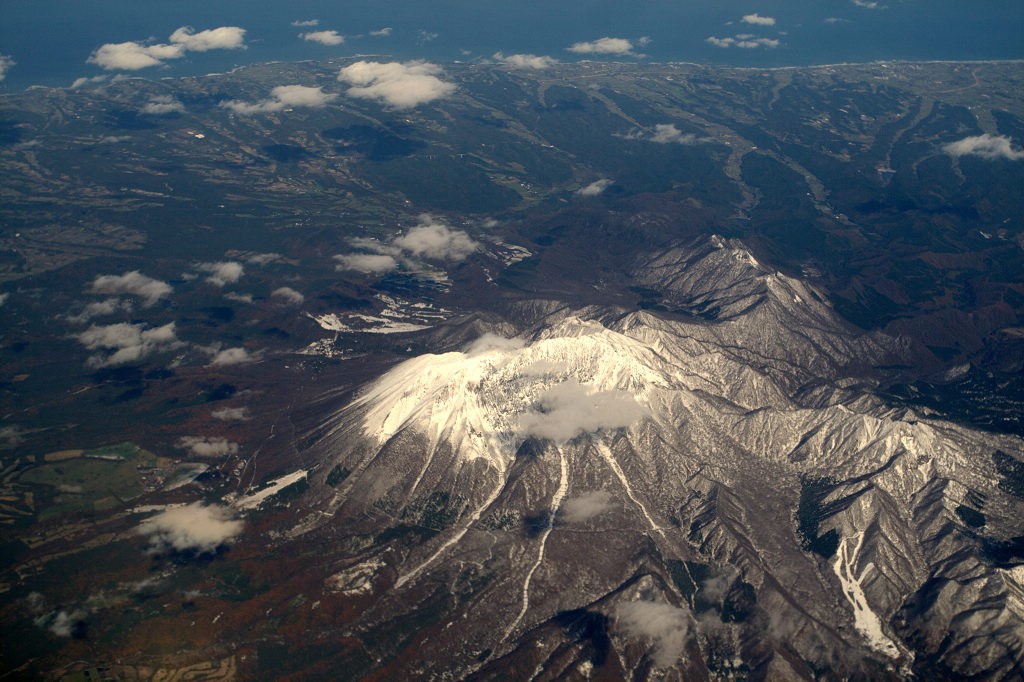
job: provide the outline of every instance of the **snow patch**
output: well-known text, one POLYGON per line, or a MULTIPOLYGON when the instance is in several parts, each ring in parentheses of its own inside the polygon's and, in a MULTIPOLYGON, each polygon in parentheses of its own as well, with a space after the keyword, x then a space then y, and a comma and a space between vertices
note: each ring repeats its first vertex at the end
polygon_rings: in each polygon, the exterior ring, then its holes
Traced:
POLYGON ((901 654, 895 643, 884 634, 880 618, 870 607, 862 587, 864 581, 875 568, 874 563, 868 563, 859 577, 856 574, 856 564, 864 539, 863 531, 857 534, 855 547, 850 551, 849 545, 852 538, 843 538, 839 546, 836 560, 833 567, 843 587, 843 594, 854 608, 855 628, 863 635, 874 650, 890 658, 896 658, 901 654))
POLYGON ((299 470, 269 482, 265 487, 249 495, 238 498, 232 504, 233 508, 246 510, 256 508, 265 500, 269 497, 280 492, 286 487, 301 480, 307 476, 307 470, 299 470))

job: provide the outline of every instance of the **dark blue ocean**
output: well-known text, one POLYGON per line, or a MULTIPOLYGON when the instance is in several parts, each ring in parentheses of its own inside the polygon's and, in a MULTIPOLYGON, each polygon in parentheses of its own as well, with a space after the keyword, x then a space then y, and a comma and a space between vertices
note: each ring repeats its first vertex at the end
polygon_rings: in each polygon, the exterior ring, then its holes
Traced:
POLYGON ((202 30, 231 24, 246 29, 246 50, 190 52, 183 58, 131 73, 151 78, 209 73, 248 63, 377 54, 401 60, 420 58, 443 62, 481 60, 498 52, 549 55, 564 61, 584 58, 565 49, 574 43, 608 37, 630 39, 639 55, 624 59, 691 62, 740 66, 778 66, 885 60, 967 60, 1024 58, 1024 0, 717 0, 471 0, 295 0, 290 2, 243 0, 0 0, 0 53, 14 60, 0 84, 0 92, 16 92, 32 85, 69 86, 76 78, 97 76, 105 71, 85 61, 100 44, 130 41, 166 43, 171 32, 184 24, 202 30), (345 43, 330 47, 298 39, 298 32, 331 29, 346 37, 345 43), (745 35, 777 46, 737 47, 745 35), (292 21, 319 19, 317 28, 295 28, 292 21), (741 18, 754 13, 775 22, 743 23, 741 18), (716 47, 707 38, 733 39, 729 47, 716 47), (369 34, 390 27, 390 35, 369 34))

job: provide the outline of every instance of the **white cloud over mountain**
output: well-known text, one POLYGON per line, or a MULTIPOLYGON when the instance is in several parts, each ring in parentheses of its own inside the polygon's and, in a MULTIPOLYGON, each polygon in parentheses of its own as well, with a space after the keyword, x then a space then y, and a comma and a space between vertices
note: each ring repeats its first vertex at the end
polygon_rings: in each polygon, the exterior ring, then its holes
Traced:
POLYGON ((88 358, 87 365, 91 367, 104 367, 120 365, 142 360, 153 354, 174 349, 183 345, 176 336, 174 322, 162 326, 148 329, 142 324, 119 323, 105 326, 93 325, 87 330, 75 336, 88 350, 100 351, 88 358))
POLYGON ((538 397, 538 409, 521 415, 519 433, 524 436, 535 436, 560 442, 569 440, 582 433, 627 427, 644 414, 644 410, 636 401, 631 393, 615 389, 601 390, 581 384, 575 379, 569 379, 550 388, 538 397))
POLYGON ((223 262, 206 262, 194 264, 195 269, 201 272, 208 274, 206 281, 218 287, 222 287, 230 283, 236 283, 244 273, 244 267, 240 263, 232 261, 225 261, 223 262))
POLYGON ((91 289, 91 293, 113 295, 133 295, 141 297, 147 306, 153 305, 161 298, 171 293, 172 287, 165 282, 146 276, 136 270, 120 275, 100 275, 94 279, 91 289))
POLYGON ((529 69, 536 70, 548 68, 558 63, 558 60, 548 56, 540 56, 529 54, 522 54, 504 55, 500 52, 493 54, 494 59, 508 66, 519 69, 529 69))
POLYGON ((324 93, 321 87, 314 87, 298 85, 275 86, 271 91, 271 97, 254 103, 249 103, 236 100, 224 101, 219 105, 241 115, 252 115, 261 113, 276 112, 289 108, 321 108, 339 95, 332 93, 324 93))
POLYGON ((346 93, 348 97, 375 100, 398 109, 406 109, 450 96, 457 89, 454 84, 442 80, 439 76, 443 71, 440 66, 422 61, 385 63, 360 61, 340 69, 338 80, 352 85, 346 93))
POLYGON ((174 113, 180 113, 186 111, 183 103, 178 100, 173 96, 169 95, 160 95, 152 97, 148 103, 141 108, 141 113, 153 115, 164 115, 174 113))
POLYGON ((1019 160, 1024 158, 1024 150, 1014 149, 1010 137, 987 134, 978 136, 970 136, 943 146, 943 151, 951 156, 958 157, 971 155, 990 160, 1000 159, 1011 160, 1019 160))
POLYGON ((205 506, 199 501, 185 506, 168 509, 142 522, 138 528, 139 534, 148 535, 153 548, 159 550, 194 551, 198 553, 214 553, 222 545, 231 541, 241 533, 244 525, 242 521, 233 519, 229 510, 225 507, 215 505, 205 506))

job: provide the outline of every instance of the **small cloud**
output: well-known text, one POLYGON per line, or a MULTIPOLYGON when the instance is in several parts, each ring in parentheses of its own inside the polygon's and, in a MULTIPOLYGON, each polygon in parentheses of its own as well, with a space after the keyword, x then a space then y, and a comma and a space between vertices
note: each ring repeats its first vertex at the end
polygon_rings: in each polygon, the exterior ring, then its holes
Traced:
POLYGON ((88 615, 83 610, 76 610, 69 612, 62 610, 55 615, 48 628, 55 636, 68 638, 76 634, 84 626, 83 619, 88 615))
POLYGON ((398 268, 398 262, 393 256, 380 254, 345 254, 333 256, 339 263, 337 270, 351 270, 364 273, 372 273, 389 272, 398 268))
POLYGON ((742 22, 753 25, 769 26, 773 26, 777 23, 774 17, 761 16, 756 13, 743 16, 741 20, 742 22))
POLYGON ((884 9, 886 6, 879 3, 879 2, 872 0, 850 0, 853 4, 859 7, 869 9, 884 9))
POLYGON ((301 303, 305 300, 305 296, 301 293, 289 287, 281 287, 272 291, 271 296, 278 299, 287 304, 297 304, 301 303))
POLYGON ((264 266, 272 262, 274 262, 283 258, 282 254, 272 252, 270 253, 255 253, 246 257, 246 262, 252 264, 260 266, 264 266))
POLYGON ((296 20, 290 23, 294 27, 314 27, 319 25, 319 19, 311 19, 309 20, 296 20))
POLYGON ((251 417, 246 407, 238 407, 234 408, 228 407, 211 411, 211 416, 216 419, 223 421, 249 421, 251 417))
POLYGON ((218 351, 213 357, 210 363, 211 366, 225 366, 249 363, 258 359, 255 355, 248 352, 245 348, 238 347, 218 351))
POLYGON ((538 409, 521 415, 519 432, 524 436, 535 436, 561 442, 569 440, 582 433, 627 427, 644 414, 644 410, 629 392, 618 390, 598 390, 594 387, 582 385, 574 378, 553 386, 537 399, 538 409))
POLYGON ((589 197, 598 196, 614 183, 614 181, 606 178, 602 178, 576 191, 577 196, 589 197))
POLYGON ((567 500, 563 504, 560 511, 567 523, 582 523, 603 513, 612 508, 612 496, 606 491, 592 491, 567 500))
POLYGON ((245 115, 281 111, 287 108, 319 108, 336 98, 337 94, 323 92, 321 87, 313 87, 297 85, 276 86, 271 91, 271 98, 254 103, 249 103, 233 100, 220 103, 221 107, 229 109, 238 114, 245 115))
POLYGON ((9 298, 10 297, 10 293, 9 292, 5 292, 5 293, 0 294, 0 306, 3 306, 9 298))
POLYGON ((145 275, 137 270, 132 270, 123 274, 100 274, 92 283, 91 293, 98 294, 140 296, 145 301, 145 305, 152 305, 172 292, 171 285, 145 275))
POLYGON ((849 19, 834 17, 829 17, 823 20, 825 24, 851 23, 849 19))
POLYGON ((18 63, 9 55, 0 55, 0 81, 4 80, 8 70, 18 63))
POLYGON ((529 54, 515 54, 506 56, 499 52, 493 55, 494 59, 508 66, 518 69, 531 69, 536 70, 548 68, 559 62, 548 56, 540 56, 529 54))
POLYGON ((417 32, 417 44, 422 45, 437 39, 440 34, 436 32, 432 32, 421 29, 417 32))
POLYGON ((123 136, 106 136, 98 140, 97 144, 104 145, 114 144, 118 144, 132 139, 131 136, 125 135, 123 136))
POLYGON ((525 344, 524 340, 513 338, 506 338, 496 334, 488 332, 472 342, 466 350, 465 354, 470 357, 484 354, 491 352, 511 352, 523 348, 525 344))
POLYGON ((741 34, 734 37, 717 38, 712 36, 707 38, 706 42, 721 48, 727 48, 734 47, 744 49, 752 49, 761 47, 766 48, 776 48, 780 46, 780 41, 776 39, 764 38, 755 38, 749 34, 741 34))
POLYGON ((942 147, 943 151, 953 157, 959 157, 967 155, 972 155, 991 160, 999 159, 1018 160, 1024 158, 1024 152, 1013 148, 1011 138, 1004 136, 997 136, 989 134, 984 134, 979 136, 970 136, 947 144, 942 147))
POLYGON ((189 450, 191 454, 200 457, 224 457, 230 455, 237 454, 239 448, 238 444, 219 437, 211 438, 192 436, 183 436, 177 443, 178 447, 189 450))
POLYGON ((604 37, 595 41, 587 42, 578 42, 565 49, 578 54, 601 54, 632 55, 633 46, 630 40, 619 38, 604 37))
POLYGON ((94 77, 80 77, 75 80, 70 87, 72 90, 81 88, 87 85, 100 83, 105 81, 110 77, 106 74, 102 74, 94 77))
POLYGON ((175 113, 181 113, 185 111, 184 105, 172 95, 160 95, 152 97, 148 103, 141 109, 141 113, 153 115, 165 115, 175 113))
POLYGON ((453 84, 442 80, 437 76, 442 73, 441 67, 427 62, 418 61, 403 63, 395 62, 385 63, 360 61, 340 69, 338 80, 352 85, 346 94, 350 97, 375 100, 399 109, 405 109, 450 96, 457 87, 453 84))
POLYGON ((411 229, 405 234, 393 240, 394 245, 414 255, 435 260, 446 260, 461 261, 478 248, 479 244, 470 238, 466 232, 452 229, 424 213, 419 218, 419 224, 411 229))
POLYGON ((663 603, 648 601, 637 601, 620 604, 616 611, 616 624, 627 636, 643 638, 652 642, 652 658, 655 665, 660 668, 669 668, 681 659, 684 653, 689 630, 688 611, 663 603))
POLYGON ((120 323, 104 326, 95 325, 75 336, 88 350, 102 351, 88 358, 87 365, 91 367, 104 367, 120 365, 142 360, 153 354, 177 348, 182 345, 175 335, 174 322, 158 327, 146 329, 143 324, 120 323))
POLYGON ((110 298, 102 301, 92 302, 86 305, 78 315, 70 315, 66 318, 71 322, 78 324, 83 324, 96 317, 100 317, 110 315, 120 310, 130 311, 132 307, 130 302, 115 298, 110 298))
POLYGON ((379 37, 383 37, 390 36, 393 29, 390 27, 386 27, 376 30, 370 31, 371 36, 379 37))
POLYGON ((345 37, 341 35, 335 30, 322 30, 320 31, 310 32, 299 34, 299 37, 305 40, 322 44, 322 45, 331 46, 339 45, 345 42, 345 37))
POLYGON ((229 261, 227 262, 212 262, 198 263, 194 265, 195 269, 208 274, 206 281, 219 287, 222 287, 230 283, 236 283, 244 273, 243 265, 237 262, 229 261))
POLYGON ((223 297, 228 300, 249 304, 253 303, 253 295, 249 293, 226 292, 223 297))
POLYGON ((183 46, 186 50, 202 52, 217 49, 245 49, 244 38, 246 30, 236 26, 226 26, 195 33, 193 28, 185 26, 178 29, 171 34, 170 41, 183 46))
POLYGON ((230 511, 225 507, 215 505, 205 506, 199 501, 185 506, 169 509, 141 523, 138 528, 138 534, 149 536, 151 545, 157 551, 172 549, 180 552, 191 551, 199 553, 215 553, 219 547, 231 541, 242 532, 243 521, 232 519, 230 511))
POLYGON ((692 133, 684 133, 677 128, 674 124, 656 124, 653 131, 639 131, 625 135, 626 139, 632 139, 643 140, 660 144, 675 144, 690 145, 713 142, 715 138, 705 137, 699 137, 692 133))
POLYGON ((132 71, 164 64, 165 60, 178 59, 184 55, 185 51, 184 46, 162 44, 146 45, 132 41, 120 43, 111 43, 105 44, 96 49, 86 61, 97 65, 106 70, 127 70, 132 71))

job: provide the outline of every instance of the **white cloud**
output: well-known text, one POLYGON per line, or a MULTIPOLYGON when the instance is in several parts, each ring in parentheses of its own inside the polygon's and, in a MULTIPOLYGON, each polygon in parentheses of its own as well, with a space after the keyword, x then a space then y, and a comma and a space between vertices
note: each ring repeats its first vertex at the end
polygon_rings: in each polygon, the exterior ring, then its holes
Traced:
POLYGON ((256 355, 249 353, 245 348, 239 347, 229 348, 218 351, 213 357, 210 363, 211 366, 224 366, 248 363, 257 360, 256 355))
POLYGON ((185 111, 184 105, 172 95, 159 95, 151 98, 149 102, 141 108, 141 113, 155 115, 164 115, 174 113, 180 113, 185 111))
POLYGON ((853 4, 859 7, 869 9, 884 9, 886 5, 882 5, 878 2, 873 0, 850 0, 853 4))
POLYGON ((0 81, 4 80, 8 70, 18 63, 9 55, 0 55, 0 81))
POLYGON ((299 37, 307 41, 316 42, 328 46, 332 46, 339 45, 345 42, 345 37, 341 35, 335 30, 322 30, 320 31, 310 32, 299 34, 299 37))
POLYGON ((296 20, 290 23, 293 27, 313 27, 319 25, 319 19, 311 19, 309 20, 296 20))
POLYGON ((978 136, 970 136, 943 146, 943 151, 951 156, 958 157, 968 155, 972 155, 991 160, 999 159, 1018 160, 1024 158, 1024 151, 1013 149, 1011 138, 1004 136, 997 136, 989 134, 985 134, 978 136))
POLYGON ((272 262, 279 260, 283 257, 280 253, 273 252, 269 253, 255 253, 246 257, 246 262, 260 266, 264 266, 272 262))
POLYGON ((245 49, 244 40, 245 30, 238 27, 226 26, 194 33, 192 27, 182 27, 173 32, 170 37, 170 44, 148 44, 132 41, 105 44, 96 49, 86 61, 108 70, 136 70, 161 65, 166 61, 183 57, 187 51, 208 51, 214 49, 245 49))
POLYGON ((743 49, 752 49, 761 47, 768 48, 776 48, 780 45, 780 41, 776 39, 764 38, 755 38, 748 34, 741 34, 734 37, 717 38, 712 36, 707 38, 706 42, 721 48, 726 48, 735 47, 743 49))
POLYGON ((761 16, 756 13, 749 14, 742 17, 741 21, 748 24, 767 26, 773 26, 777 23, 774 17, 761 16))
POLYGON ((461 230, 453 230, 443 223, 436 221, 429 214, 424 214, 419 217, 419 224, 411 229, 405 234, 393 240, 394 245, 414 255, 436 260, 448 260, 461 261, 478 248, 479 244, 470 238, 468 234, 461 230))
POLYGON ((289 287, 281 287, 272 291, 271 296, 281 299, 285 304, 297 304, 301 303, 305 300, 305 296, 301 293, 289 287))
POLYGON ((147 306, 153 305, 161 298, 172 292, 172 287, 165 282, 148 277, 136 270, 128 272, 123 275, 103 275, 96 277, 91 288, 92 293, 115 295, 135 295, 144 299, 147 306))
POLYGON ((251 417, 246 407, 238 407, 234 408, 228 407, 211 411, 211 416, 222 421, 249 421, 251 417))
POLYGON ((667 604, 649 601, 636 601, 621 604, 616 610, 617 625, 627 636, 638 637, 652 641, 652 658, 655 665, 660 668, 668 668, 680 660, 683 655, 689 630, 688 611, 667 604))
POLYGON ((344 254, 334 256, 335 260, 339 261, 338 270, 351 270, 364 273, 389 272, 398 268, 398 261, 392 255, 376 254, 344 254))
POLYGON ((587 42, 578 42, 565 49, 578 54, 604 54, 631 55, 633 47, 631 40, 619 38, 604 37, 595 41, 587 42))
POLYGON ((254 300, 252 294, 248 293, 226 292, 223 298, 241 303, 251 304, 254 300))
POLYGON ((845 18, 831 17, 827 17, 824 21, 824 23, 829 24, 845 23, 849 23, 851 21, 845 18))
POLYGON ((337 79, 352 86, 346 93, 348 97, 376 100, 398 109, 405 109, 446 97, 452 94, 457 87, 453 84, 442 80, 437 76, 443 72, 440 66, 420 61, 403 63, 395 62, 385 63, 360 61, 341 69, 337 79))
POLYGON ((194 33, 194 29, 186 26, 178 29, 171 34, 170 41, 183 46, 185 50, 203 52, 215 49, 245 49, 244 38, 246 30, 236 26, 225 26, 194 33))
POLYGON ((220 103, 221 107, 226 108, 243 115, 281 111, 289 107, 296 108, 317 108, 325 106, 328 102, 336 98, 337 94, 323 92, 321 87, 313 87, 297 85, 276 86, 271 91, 271 98, 254 103, 249 103, 233 100, 220 103))
POLYGON ((94 325, 75 337, 88 349, 102 351, 88 358, 87 365, 91 367, 103 367, 119 365, 141 360, 155 353, 173 349, 182 345, 175 335, 173 322, 159 327, 145 329, 143 324, 120 323, 104 326, 94 325))
POLYGON ((422 29, 420 29, 417 34, 417 44, 422 45, 428 42, 430 42, 438 38, 440 34, 436 32, 432 32, 422 29))
POLYGON ((379 37, 383 37, 390 36, 392 32, 392 27, 386 27, 376 30, 370 31, 371 36, 379 37))
POLYGON ((714 142, 714 138, 706 137, 698 137, 692 133, 683 133, 673 124, 656 124, 653 131, 640 131, 624 135, 628 139, 632 139, 643 140, 660 144, 677 144, 690 145, 710 142, 714 142))
POLYGON ((80 77, 75 80, 70 87, 72 89, 78 89, 87 85, 99 83, 105 81, 110 77, 106 74, 102 74, 94 77, 80 77))
POLYGON ((581 523, 597 516, 612 508, 612 496, 607 491, 592 491, 567 500, 562 505, 560 512, 567 523, 581 523))
POLYGON ((76 315, 70 315, 66 318, 73 323, 82 324, 94 318, 109 315, 120 310, 131 310, 131 306, 130 302, 115 298, 110 298, 102 301, 89 303, 76 315))
POLYGON ((55 616, 49 627, 50 632, 56 636, 61 637, 71 637, 77 625, 88 614, 81 610, 76 610, 69 612, 62 610, 55 615, 55 616))
POLYGON ((515 54, 506 56, 499 52, 493 55, 494 59, 508 66, 519 69, 532 69, 537 70, 547 68, 559 62, 548 56, 540 56, 529 54, 515 54))
POLYGON ((120 43, 111 43, 105 44, 95 50, 86 61, 107 70, 136 70, 161 65, 167 60, 181 58, 185 52, 183 45, 169 45, 165 44, 145 45, 132 41, 120 43))
POLYGON ((615 183, 612 179, 602 178, 576 191, 576 193, 581 196, 586 197, 591 197, 599 195, 605 191, 610 186, 615 183))
POLYGON ((515 338, 506 338, 496 334, 488 332, 479 337, 469 345, 465 352, 468 357, 471 357, 495 351, 506 353, 523 348, 526 344, 523 340, 515 338))
POLYGON ((230 261, 224 262, 210 262, 198 263, 194 265, 195 269, 208 274, 206 281, 219 287, 222 287, 230 283, 236 283, 244 273, 244 269, 241 263, 230 261))
POLYGON ((10 294, 9 292, 5 292, 5 293, 0 294, 0 306, 3 306, 9 298, 10 294))
POLYGON ((159 550, 172 549, 178 551, 194 551, 198 553, 214 553, 221 546, 229 542, 241 533, 243 526, 243 521, 232 519, 230 511, 224 506, 204 506, 200 501, 185 506, 169 509, 141 523, 138 529, 139 534, 150 536, 150 541, 153 548, 159 550))
POLYGON ((612 389, 602 391, 590 386, 582 385, 575 379, 571 379, 550 388, 538 398, 539 409, 520 415, 520 435, 546 438, 556 441, 566 441, 582 433, 627 427, 644 414, 644 410, 629 392, 612 389))
POLYGON ((206 437, 189 436, 185 436, 180 438, 177 444, 180 448, 188 449, 194 455, 200 457, 222 457, 238 453, 239 448, 238 444, 219 437, 210 438, 206 437))

